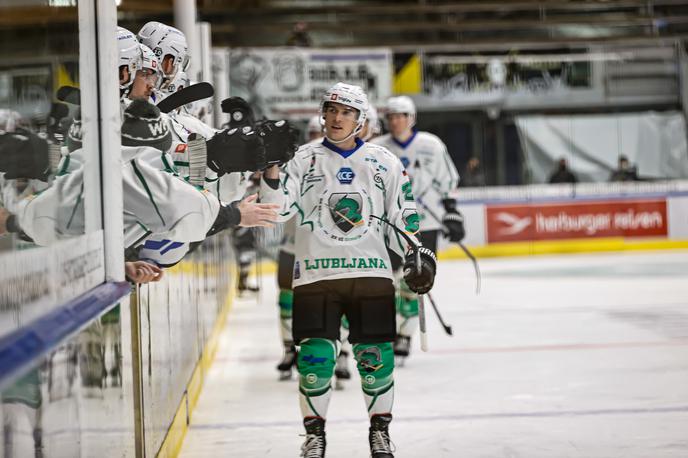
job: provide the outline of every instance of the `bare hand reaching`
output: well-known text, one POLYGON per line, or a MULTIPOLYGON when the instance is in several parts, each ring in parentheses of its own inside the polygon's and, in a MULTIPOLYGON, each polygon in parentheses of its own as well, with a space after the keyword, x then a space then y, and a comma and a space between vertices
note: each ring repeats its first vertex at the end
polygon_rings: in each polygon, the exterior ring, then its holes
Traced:
POLYGON ((241 214, 240 226, 245 227, 272 227, 278 216, 276 211, 280 206, 277 204, 255 203, 258 194, 253 194, 243 199, 237 206, 241 214))
POLYGON ((162 278, 164 273, 161 268, 153 264, 142 261, 135 261, 133 262, 125 262, 125 273, 128 279, 135 283, 143 284, 151 282, 157 282, 162 278))

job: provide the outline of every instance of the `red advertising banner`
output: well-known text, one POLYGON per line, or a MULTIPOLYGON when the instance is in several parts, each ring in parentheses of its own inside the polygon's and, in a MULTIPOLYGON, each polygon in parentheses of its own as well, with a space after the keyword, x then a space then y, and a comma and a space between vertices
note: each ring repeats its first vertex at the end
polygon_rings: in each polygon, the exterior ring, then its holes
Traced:
POLYGON ((538 204, 528 205, 486 205, 486 222, 488 243, 517 241, 566 239, 600 237, 659 237, 667 235, 668 225, 665 199, 605 201, 598 202, 538 204))

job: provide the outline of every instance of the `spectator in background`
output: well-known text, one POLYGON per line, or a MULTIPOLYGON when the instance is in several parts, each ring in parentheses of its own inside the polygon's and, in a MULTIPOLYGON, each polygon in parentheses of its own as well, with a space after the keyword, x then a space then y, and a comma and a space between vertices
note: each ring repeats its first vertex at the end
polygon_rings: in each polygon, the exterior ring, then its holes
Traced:
POLYGON ((571 171, 568 167, 567 162, 565 158, 560 158, 558 162, 558 166, 552 173, 549 179, 549 183, 553 184, 562 183, 575 183, 578 181, 576 176, 571 171))
POLYGON ((485 186, 485 179, 484 174, 481 168, 479 159, 475 157, 471 157, 468 162, 464 171, 460 176, 460 185, 463 187, 474 187, 485 186))
POLYGON ((640 181, 639 180, 636 167, 631 165, 628 159, 625 155, 619 155, 618 161, 618 165, 617 169, 612 172, 609 179, 610 182, 640 181))
POLYGON ((307 25, 305 22, 299 21, 294 26, 291 34, 287 40, 286 44, 289 46, 306 47, 310 47, 312 43, 307 31, 307 25))

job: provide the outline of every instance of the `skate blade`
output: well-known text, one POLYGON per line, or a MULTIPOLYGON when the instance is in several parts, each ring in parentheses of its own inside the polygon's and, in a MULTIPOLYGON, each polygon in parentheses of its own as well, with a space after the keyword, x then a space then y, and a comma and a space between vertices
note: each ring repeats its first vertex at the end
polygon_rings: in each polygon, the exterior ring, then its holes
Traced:
POLYGON ((279 381, 286 381, 291 380, 292 376, 292 372, 291 370, 289 371, 280 371, 279 377, 279 381))
POLYGON ((345 386, 345 385, 341 380, 337 379, 335 381, 335 385, 334 387, 335 391, 340 391, 344 390, 345 386))
POLYGON ((398 367, 405 367, 405 365, 407 357, 405 356, 395 356, 395 366, 398 367))

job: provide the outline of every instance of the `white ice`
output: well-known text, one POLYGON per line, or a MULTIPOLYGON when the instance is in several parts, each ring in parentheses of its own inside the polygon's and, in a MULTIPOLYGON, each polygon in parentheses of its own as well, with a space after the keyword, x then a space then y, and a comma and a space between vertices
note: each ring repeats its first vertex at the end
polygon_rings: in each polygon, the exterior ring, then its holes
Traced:
MULTIPOLYGON (((483 276, 482 293, 476 297, 473 270, 467 261, 441 261, 433 295, 455 336, 445 335, 428 303, 429 353, 421 353, 417 337, 405 367, 395 370, 396 396, 390 433, 397 448, 396 457, 534 458, 603 457, 643 458, 688 457, 688 251, 554 256, 480 260, 483 276)), ((275 366, 281 356, 275 280, 265 277, 261 297, 236 300, 182 449, 181 457, 298 457, 302 437, 296 381, 278 382, 275 366)), ((351 362, 352 378, 343 391, 334 391, 327 422, 328 458, 368 457, 367 418, 355 368, 351 362)))

